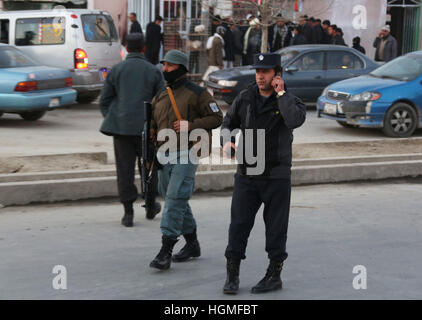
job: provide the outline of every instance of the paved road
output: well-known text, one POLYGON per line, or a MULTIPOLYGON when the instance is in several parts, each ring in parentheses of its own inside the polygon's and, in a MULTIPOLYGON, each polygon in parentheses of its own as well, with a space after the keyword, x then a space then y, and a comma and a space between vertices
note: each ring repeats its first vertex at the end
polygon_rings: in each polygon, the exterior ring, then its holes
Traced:
MULTIPOLYGON (((98 130, 103 120, 97 104, 90 105, 76 105, 69 109, 60 109, 49 112, 44 118, 35 122, 25 122, 18 115, 6 114, 0 119, 0 132, 1 140, 0 157, 12 156, 48 154, 83 152, 107 152, 112 163, 114 158, 111 138, 103 135, 98 130)), ((330 120, 317 118, 315 110, 309 110, 307 120, 303 126, 295 131, 295 138, 294 143, 303 143, 364 140, 385 139, 381 131, 374 129, 347 129, 330 120)), ((219 131, 215 129, 213 142, 214 147, 218 147, 219 139, 218 140, 219 131)), ((422 138, 422 129, 413 136, 422 138)))
MULTIPOLYGON (((267 261, 264 249, 264 234, 261 209, 250 238, 246 261, 241 265, 241 287, 239 295, 234 297, 222 295, 221 290, 225 277, 225 261, 223 254, 226 244, 231 193, 211 193, 195 195, 191 203, 199 224, 199 238, 204 256, 196 260, 180 264, 173 264, 169 272, 157 272, 147 266, 158 250, 160 238, 159 227, 160 215, 153 221, 146 221, 139 205, 136 210, 136 226, 130 230, 120 226, 121 206, 112 200, 7 208, 0 209, 0 299, 238 299, 420 299, 422 295, 422 223, 421 214, 422 180, 409 180, 367 184, 362 183, 295 187, 293 191, 288 246, 289 257, 283 270, 284 290, 264 295, 251 295, 248 290, 264 275, 267 261), (54 265, 64 265, 67 269, 67 291, 57 291, 52 288, 54 265), (355 275, 352 271, 355 265, 364 265, 367 271, 367 290, 355 290, 352 285, 355 275)), ((184 244, 181 240, 177 245, 177 250, 184 244)))

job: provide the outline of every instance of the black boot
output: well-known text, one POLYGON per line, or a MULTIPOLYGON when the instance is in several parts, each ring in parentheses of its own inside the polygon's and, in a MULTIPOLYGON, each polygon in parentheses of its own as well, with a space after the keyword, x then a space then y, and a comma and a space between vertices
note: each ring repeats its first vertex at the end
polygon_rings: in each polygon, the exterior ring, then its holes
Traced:
POLYGON ((227 259, 227 276, 225 284, 223 288, 223 293, 228 294, 237 294, 239 287, 239 277, 240 259, 228 258, 227 259))
POLYGON ((177 254, 173 255, 172 260, 175 262, 183 262, 193 257, 199 257, 201 254, 199 242, 198 243, 196 231, 195 229, 193 233, 183 235, 186 241, 185 245, 177 254))
POLYGON ((125 211, 124 215, 121 221, 121 224, 127 227, 133 227, 134 212, 133 209, 133 203, 124 203, 124 207, 125 211))
POLYGON ((251 293, 263 293, 276 290, 280 290, 282 287, 282 283, 280 275, 283 266, 283 262, 270 261, 267 271, 263 279, 255 286, 251 289, 251 293))
POLYGON ((154 219, 155 216, 159 213, 160 213, 161 209, 161 205, 159 202, 155 202, 151 207, 147 207, 146 205, 142 206, 145 207, 146 213, 146 218, 150 220, 154 219))
POLYGON ((171 263, 172 251, 175 244, 178 240, 176 239, 165 236, 162 236, 162 246, 158 254, 150 264, 151 269, 152 268, 156 268, 161 270, 165 270, 170 268, 171 263))

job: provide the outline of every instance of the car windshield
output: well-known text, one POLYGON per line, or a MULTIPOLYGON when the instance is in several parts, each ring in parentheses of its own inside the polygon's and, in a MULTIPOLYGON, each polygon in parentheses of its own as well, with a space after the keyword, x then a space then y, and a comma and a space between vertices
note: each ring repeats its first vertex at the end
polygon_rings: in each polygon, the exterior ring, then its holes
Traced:
POLYGON ((287 49, 283 49, 277 52, 281 55, 281 63, 282 65, 288 61, 289 61, 297 55, 299 54, 299 51, 295 50, 287 49))
POLYGON ((23 53, 16 49, 11 47, 0 47, 0 68, 11 68, 24 67, 35 66, 38 64, 37 63, 27 56, 23 54, 23 53))
POLYGON ((393 79, 401 81, 411 81, 415 79, 422 74, 422 56, 408 55, 407 56, 403 56, 389 62, 383 65, 369 74, 373 76, 382 78, 393 79))

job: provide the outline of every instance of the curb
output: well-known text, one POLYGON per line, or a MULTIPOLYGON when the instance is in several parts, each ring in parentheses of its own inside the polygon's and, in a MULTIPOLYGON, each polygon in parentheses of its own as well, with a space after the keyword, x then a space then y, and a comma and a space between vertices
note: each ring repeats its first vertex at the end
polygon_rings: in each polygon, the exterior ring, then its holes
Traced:
MULTIPOLYGON (((25 205, 32 203, 47 202, 72 201, 117 196, 117 188, 116 177, 114 168, 104 170, 88 170, 72 172, 55 172, 0 175, 0 206, 25 205)), ((410 155, 395 155, 337 158, 313 159, 303 159, 294 161, 292 172, 292 186, 316 184, 378 180, 394 178, 401 178, 422 176, 422 154, 412 154, 410 155)), ((219 165, 215 166, 201 165, 195 179, 195 191, 220 191, 232 188, 234 183, 235 165, 219 165)), ((136 180, 139 190, 139 176, 136 180)))

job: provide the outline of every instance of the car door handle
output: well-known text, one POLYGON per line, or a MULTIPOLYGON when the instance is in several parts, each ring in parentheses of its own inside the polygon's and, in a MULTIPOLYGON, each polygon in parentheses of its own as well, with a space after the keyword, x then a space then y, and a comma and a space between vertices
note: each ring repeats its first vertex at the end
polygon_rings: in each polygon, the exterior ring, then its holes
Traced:
POLYGON ((322 76, 319 75, 314 78, 316 79, 322 79, 322 76))

